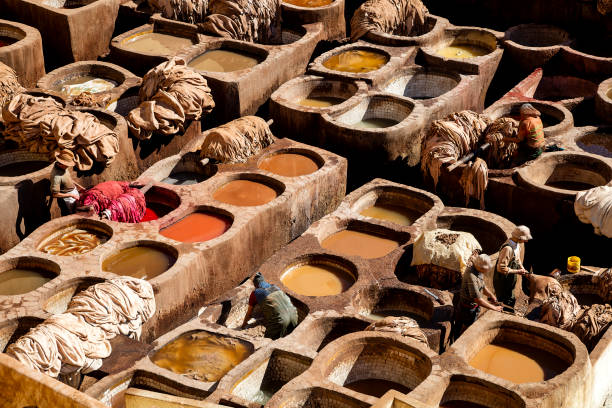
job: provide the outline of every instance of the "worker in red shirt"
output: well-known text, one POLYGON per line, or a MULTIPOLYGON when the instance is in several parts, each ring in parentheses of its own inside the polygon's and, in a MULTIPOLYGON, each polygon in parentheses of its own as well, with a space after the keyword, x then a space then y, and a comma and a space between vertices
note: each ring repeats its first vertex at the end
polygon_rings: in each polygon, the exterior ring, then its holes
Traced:
POLYGON ((518 132, 515 137, 504 137, 502 142, 513 142, 518 144, 518 150, 515 160, 517 164, 521 164, 527 161, 536 159, 542 154, 545 143, 545 138, 543 130, 543 124, 540 118, 541 113, 529 103, 525 103, 520 108, 520 120, 518 132))

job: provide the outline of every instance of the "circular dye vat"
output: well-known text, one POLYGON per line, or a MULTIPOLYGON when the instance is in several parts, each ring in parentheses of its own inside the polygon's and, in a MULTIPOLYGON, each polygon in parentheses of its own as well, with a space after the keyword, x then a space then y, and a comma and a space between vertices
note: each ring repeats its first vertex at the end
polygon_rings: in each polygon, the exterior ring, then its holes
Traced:
POLYGON ((260 183, 247 180, 235 180, 226 184, 214 192, 213 197, 215 200, 229 204, 239 206, 257 206, 265 204, 271 201, 277 197, 276 191, 270 187, 260 183))
POLYGON ((355 277, 348 271, 338 266, 321 263, 315 264, 305 264, 293 267, 283 273, 280 280, 285 286, 294 292, 306 296, 327 296, 340 294, 348 289, 355 281, 355 277))
POLYGON ((491 50, 486 48, 475 45, 469 44, 452 44, 448 46, 437 50, 435 53, 445 58, 451 58, 460 59, 477 57, 482 56, 489 54, 491 50))
POLYGON ((597 186, 591 183, 576 181, 569 181, 561 180, 559 181, 554 181, 546 182, 545 185, 551 187, 568 190, 577 191, 582 191, 591 189, 597 186))
POLYGON ((169 269, 175 263, 176 259, 165 251, 149 246, 137 246, 124 249, 104 260, 102 264, 102 269, 107 272, 111 272, 123 276, 129 276, 141 279, 151 279, 161 274, 169 269))
POLYGON ((230 370, 250 355, 253 351, 253 346, 241 340, 203 331, 192 333, 186 333, 166 345, 153 355, 151 359, 158 366, 171 371, 200 381, 211 382, 218 381, 230 370))
POLYGON ((335 97, 327 96, 322 96, 318 97, 308 97, 301 100, 299 102, 300 105, 308 107, 324 108, 339 104, 345 101, 345 99, 335 97))
POLYGON ((161 230, 159 234, 171 239, 182 242, 204 242, 215 238, 221 235, 229 229, 232 223, 230 218, 212 213, 196 212, 189 215, 177 222, 161 230))
POLYGON ((414 221, 420 217, 419 213, 400 206, 376 204, 361 211, 360 215, 391 222, 399 225, 406 226, 411 225, 414 221))
POLYGON ((10 37, 4 36, 0 36, 0 47, 8 46, 13 44, 18 41, 17 39, 10 37))
POLYGON ((391 390, 399 391, 400 393, 405 394, 409 393, 411 389, 401 384, 396 383, 392 381, 380 379, 362 379, 344 385, 344 387, 352 390, 358 392, 380 398, 387 392, 391 390))
POLYGON ((347 229, 336 233, 328 237, 321 242, 321 247, 349 256, 358 256, 367 259, 372 259, 382 257, 390 253, 399 246, 399 242, 389 239, 366 233, 347 229))
POLYGON ((295 6, 311 8, 320 7, 326 6, 332 4, 333 0, 283 0, 283 3, 287 3, 295 6))
POLYGON ((70 231, 66 232, 51 240, 43 244, 39 249, 40 251, 54 255, 63 256, 70 256, 87 253, 94 249, 108 240, 108 236, 97 232, 77 228, 70 231))
POLYGON ((242 70, 254 67, 261 62, 261 59, 251 54, 236 50, 217 49, 208 51, 189 62, 188 66, 200 71, 217 72, 230 72, 242 70))
POLYGON ((561 373, 567 368, 567 364, 558 357, 544 350, 516 343, 499 343, 497 344, 489 344, 483 348, 470 360, 469 364, 475 368, 490 374, 518 384, 533 382, 538 382, 548 380, 561 373))
POLYGON ((163 183, 175 185, 191 185, 199 183, 206 180, 208 177, 202 174, 193 172, 177 172, 179 173, 174 173, 169 176, 161 181, 163 183))
POLYGON ((10 270, 0 273, 0 295, 10 296, 23 294, 35 290, 55 277, 56 275, 50 272, 44 270, 34 269, 15 268, 10 270))
POLYGON ((368 119, 362 119, 362 120, 352 124, 352 126, 359 128, 369 128, 367 129, 376 128, 385 128, 393 126, 398 124, 399 122, 395 120, 383 118, 370 118, 368 119))
POLYGON ((4 165, 0 167, 0 177, 18 177, 38 171, 43 169, 52 164, 46 161, 24 161, 22 162, 15 162, 4 165))
POLYGON ((389 57, 383 53, 363 50, 348 50, 332 56, 323 62, 323 66, 331 70, 356 73, 365 73, 377 70, 383 66, 389 61, 389 57))
POLYGON ((488 407, 478 404, 471 402, 456 400, 454 401, 449 401, 439 405, 439 408, 488 408, 488 407))
POLYGON ((54 90, 69 96, 77 96, 84 92, 97 93, 108 91, 114 88, 117 84, 112 81, 89 75, 84 75, 61 83, 61 84, 54 90))
POLYGON ((152 32, 148 32, 150 33, 138 34, 130 37, 123 41, 122 45, 125 49, 136 52, 157 55, 171 54, 184 48, 193 45, 193 43, 189 38, 179 37, 167 34, 152 32))
POLYGON ((259 164, 259 168, 273 173, 279 175, 287 177, 296 177, 312 173, 318 170, 319 168, 318 164, 310 158, 302 154, 286 153, 281 154, 277 154, 266 158, 259 164))

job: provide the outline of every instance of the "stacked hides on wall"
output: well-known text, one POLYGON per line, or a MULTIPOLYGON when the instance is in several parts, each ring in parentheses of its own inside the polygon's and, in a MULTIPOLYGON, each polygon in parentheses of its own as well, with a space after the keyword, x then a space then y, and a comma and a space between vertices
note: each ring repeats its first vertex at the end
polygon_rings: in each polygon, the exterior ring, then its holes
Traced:
POLYGON ((264 44, 281 44, 281 0, 209 0, 209 14, 205 20, 200 26, 204 31, 213 35, 240 40, 264 44))
POLYGON ((429 347, 427 338, 415 320, 409 317, 401 316, 402 317, 389 316, 369 325, 364 331, 386 332, 399 334, 405 337, 412 338, 429 347))
POLYGON ((351 20, 351 40, 355 41, 362 37, 369 31, 380 31, 384 33, 403 36, 415 36, 424 34, 425 30, 425 19, 428 11, 424 4, 419 0, 366 0, 355 12, 351 20))
POLYGON ((204 158, 211 158, 223 163, 243 163, 251 156, 273 143, 274 138, 270 129, 265 120, 255 116, 245 116, 213 129, 208 133, 200 149, 200 155, 204 158))
POLYGON ((142 324, 148 320, 155 313, 155 301, 151 285, 146 281, 129 277, 122 277, 97 284, 78 294, 72 299, 65 313, 55 315, 32 329, 7 348, 6 353, 32 369, 56 378, 60 373, 67 374, 78 372, 88 373, 97 369, 102 365, 102 359, 108 357, 112 351, 109 341, 118 334, 124 334, 134 338, 139 338, 142 324))
POLYGON ((203 114, 210 113, 215 105, 206 80, 198 73, 186 66, 186 62, 176 57, 150 70, 143 78, 143 82, 139 92, 140 105, 129 113, 127 117, 128 125, 132 134, 137 138, 141 140, 149 139, 154 132, 165 135, 174 135, 183 131, 186 120, 199 120, 203 114))
POLYGON ((612 187, 608 186, 599 186, 586 191, 578 192, 575 199, 574 208, 576 215, 582 223, 592 224, 596 234, 612 238, 612 187))
POLYGON ((155 10, 162 13, 162 16, 166 18, 183 22, 194 24, 203 22, 207 14, 208 8, 208 0, 148 0, 148 4, 155 10))

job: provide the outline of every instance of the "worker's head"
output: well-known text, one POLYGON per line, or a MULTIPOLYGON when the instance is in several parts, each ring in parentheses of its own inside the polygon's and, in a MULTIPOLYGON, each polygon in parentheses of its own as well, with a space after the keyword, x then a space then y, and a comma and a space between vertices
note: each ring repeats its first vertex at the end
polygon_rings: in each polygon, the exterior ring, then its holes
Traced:
POLYGON ((530 230, 527 226, 522 225, 515 228, 512 233, 512 240, 517 243, 522 243, 527 242, 527 241, 532 239, 531 235, 530 230))
POLYGON ((493 263, 489 256, 485 254, 479 254, 474 260, 474 267, 481 273, 485 274, 489 272, 493 267, 493 263))
POLYGON ((68 150, 63 150, 55 154, 55 160, 56 166, 57 166, 64 169, 74 166, 74 156, 72 152, 68 150))
POLYGON ((265 281, 265 280, 261 272, 257 272, 254 277, 253 280, 253 282, 256 288, 265 288, 271 285, 265 281))
POLYGON ((520 112, 521 118, 532 117, 538 117, 542 114, 541 113, 529 103, 524 103, 526 104, 522 104, 520 108, 520 112))

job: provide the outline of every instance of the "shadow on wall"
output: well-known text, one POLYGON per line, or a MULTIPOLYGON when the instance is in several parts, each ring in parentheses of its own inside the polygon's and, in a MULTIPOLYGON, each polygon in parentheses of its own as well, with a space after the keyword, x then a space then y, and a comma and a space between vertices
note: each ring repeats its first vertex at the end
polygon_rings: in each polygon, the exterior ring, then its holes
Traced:
POLYGON ((15 186, 18 194, 18 213, 15 222, 15 228, 17 236, 22 240, 39 227, 51 219, 51 207, 53 200, 50 194, 50 181, 46 179, 34 183, 30 180, 25 180, 19 183, 15 186))
POLYGON ((160 151, 164 147, 170 144, 175 136, 169 136, 157 134, 154 134, 150 139, 146 140, 140 140, 130 135, 132 142, 134 151, 138 152, 139 158, 143 160, 147 159, 151 155, 160 151))

